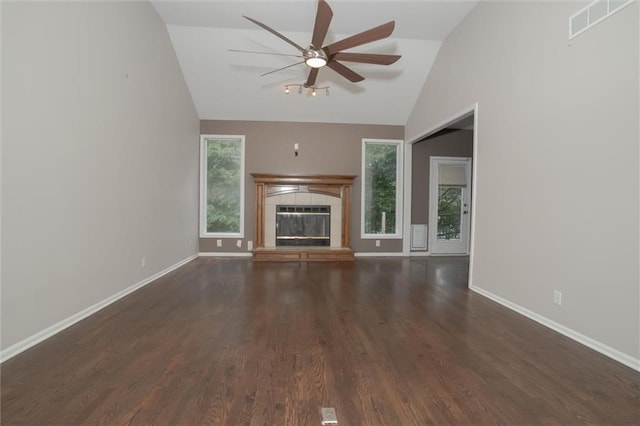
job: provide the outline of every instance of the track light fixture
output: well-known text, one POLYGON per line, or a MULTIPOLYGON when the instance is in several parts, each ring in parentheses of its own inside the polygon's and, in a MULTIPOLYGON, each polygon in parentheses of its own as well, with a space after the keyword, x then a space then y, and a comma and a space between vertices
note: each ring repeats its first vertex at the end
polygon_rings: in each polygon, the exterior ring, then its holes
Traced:
POLYGON ((290 87, 298 87, 298 94, 302 94, 304 88, 310 91, 311 96, 317 96, 317 90, 325 90, 326 96, 329 96, 329 86, 321 87, 311 86, 307 86, 304 84, 286 84, 284 87, 285 94, 289 94, 291 92, 290 87))

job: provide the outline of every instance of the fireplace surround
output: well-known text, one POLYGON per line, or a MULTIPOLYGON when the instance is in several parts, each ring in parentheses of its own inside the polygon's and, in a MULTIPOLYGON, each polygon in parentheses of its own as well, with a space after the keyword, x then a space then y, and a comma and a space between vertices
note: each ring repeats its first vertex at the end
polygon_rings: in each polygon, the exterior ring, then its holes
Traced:
MULTIPOLYGON (((257 261, 321 261, 354 260, 353 251, 350 247, 352 185, 356 176, 350 175, 285 175, 252 173, 256 186, 256 223, 255 247, 253 251, 253 259, 257 261), (324 242, 320 245, 310 240, 282 244, 282 239, 279 240, 276 225, 279 215, 278 210, 284 206, 291 210, 315 210, 323 215, 330 212, 330 218, 323 221, 326 233, 323 237, 324 242)), ((301 226, 299 221, 292 226, 301 226)))

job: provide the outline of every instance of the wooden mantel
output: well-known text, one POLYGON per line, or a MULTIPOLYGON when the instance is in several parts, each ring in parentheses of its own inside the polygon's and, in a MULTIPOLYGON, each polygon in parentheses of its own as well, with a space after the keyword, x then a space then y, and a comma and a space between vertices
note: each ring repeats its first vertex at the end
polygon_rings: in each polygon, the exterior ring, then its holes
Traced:
POLYGON ((353 251, 350 247, 351 219, 351 206, 352 188, 355 175, 291 175, 252 173, 256 186, 256 198, 255 247, 253 251, 253 258, 257 261, 323 261, 350 260, 354 259, 353 251), (340 247, 265 247, 265 210, 267 197, 296 192, 305 192, 323 194, 341 199, 341 241, 340 247))

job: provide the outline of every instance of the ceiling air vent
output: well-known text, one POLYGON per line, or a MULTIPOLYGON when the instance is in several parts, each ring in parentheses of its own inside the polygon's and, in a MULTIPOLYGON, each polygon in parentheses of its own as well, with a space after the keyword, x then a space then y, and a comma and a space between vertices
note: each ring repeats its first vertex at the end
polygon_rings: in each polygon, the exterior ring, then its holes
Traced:
POLYGON ((591 3, 573 15, 569 19, 569 39, 571 39, 597 24, 601 22, 605 19, 633 2, 635 0, 596 0, 591 3))

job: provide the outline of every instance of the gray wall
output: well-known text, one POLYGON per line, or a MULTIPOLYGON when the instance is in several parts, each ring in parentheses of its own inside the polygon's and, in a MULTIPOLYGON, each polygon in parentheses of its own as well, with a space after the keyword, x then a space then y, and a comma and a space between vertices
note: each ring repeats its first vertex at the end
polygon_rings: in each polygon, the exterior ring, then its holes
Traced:
MULTIPOLYGON (((362 138, 391 139, 404 139, 403 126, 314 123, 235 121, 202 120, 201 125, 201 134, 237 134, 246 136, 245 217, 245 237, 242 243, 243 249, 236 248, 236 239, 223 239, 223 248, 216 247, 216 239, 200 238, 200 252, 247 252, 246 241, 255 239, 255 185, 250 173, 309 174, 348 174, 360 176, 361 170, 362 138), (299 156, 295 158, 293 144, 299 142, 299 156)), ((352 249, 361 252, 402 252, 402 240, 381 240, 381 247, 375 247, 375 240, 360 240, 360 217, 361 181, 359 177, 354 181, 353 194, 352 231, 352 249)))
POLYGON ((447 130, 412 145, 412 198, 411 203, 412 207, 411 214, 411 224, 425 224, 429 225, 429 196, 430 174, 430 157, 435 156, 464 157, 472 157, 473 153, 473 130, 447 130))
POLYGON ((163 22, 148 2, 47 2, 2 2, 2 261, 2 349, 22 344, 40 332, 196 253, 197 237, 198 165, 199 121, 163 22), (141 264, 142 256, 147 259, 144 269, 141 264))
POLYGON ((405 129, 409 141, 478 102, 477 130, 475 259, 472 267, 473 285, 582 335, 632 363, 640 364, 639 183, 639 60, 638 1, 634 3, 569 42, 567 35, 568 18, 587 2, 486 2, 480 2, 444 42, 405 129), (554 289, 563 292, 562 308, 552 304, 554 289))

